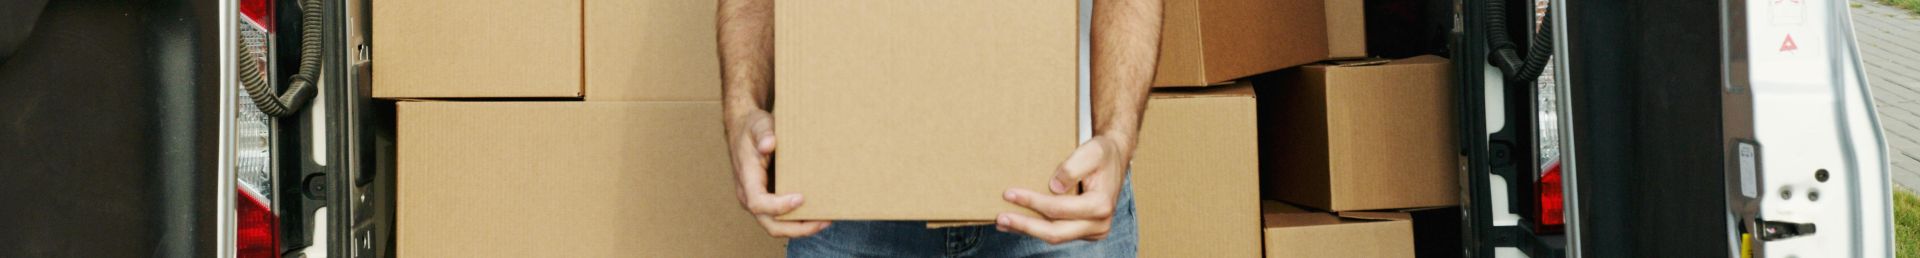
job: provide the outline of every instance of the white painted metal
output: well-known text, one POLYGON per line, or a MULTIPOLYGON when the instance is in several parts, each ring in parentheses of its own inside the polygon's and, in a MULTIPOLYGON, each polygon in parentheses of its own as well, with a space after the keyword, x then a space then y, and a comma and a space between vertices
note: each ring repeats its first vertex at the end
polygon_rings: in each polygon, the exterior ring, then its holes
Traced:
POLYGON ((1887 201, 1888 189, 1885 150, 1864 78, 1860 72, 1845 0, 1745 0, 1746 46, 1753 100, 1754 132, 1762 151, 1759 170, 1760 216, 1763 220, 1815 224, 1818 231, 1811 235, 1755 243, 1765 257, 1891 257, 1887 201), (1825 169, 1831 177, 1823 183, 1815 178, 1816 171, 1825 169))

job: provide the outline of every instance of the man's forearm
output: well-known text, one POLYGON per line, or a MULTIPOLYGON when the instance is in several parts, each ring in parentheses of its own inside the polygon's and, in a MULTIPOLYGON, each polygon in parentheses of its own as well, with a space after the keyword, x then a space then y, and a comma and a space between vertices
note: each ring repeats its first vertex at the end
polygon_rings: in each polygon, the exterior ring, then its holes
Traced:
POLYGON ((1095 131, 1097 135, 1119 136, 1127 151, 1133 146, 1155 71, 1159 49, 1163 3, 1159 0, 1096 0, 1093 19, 1091 55, 1091 89, 1095 131))
POLYGON ((772 44, 773 8, 772 0, 720 0, 717 14, 718 36, 724 105, 729 123, 754 109, 769 109, 771 104, 770 91, 772 76, 772 58, 774 49, 772 44))

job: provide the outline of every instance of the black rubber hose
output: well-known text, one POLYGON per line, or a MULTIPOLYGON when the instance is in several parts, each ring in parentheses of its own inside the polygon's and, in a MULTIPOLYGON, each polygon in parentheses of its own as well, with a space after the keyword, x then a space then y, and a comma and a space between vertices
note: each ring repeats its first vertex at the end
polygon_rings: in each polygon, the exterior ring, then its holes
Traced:
MULTIPOLYGON (((1543 72, 1552 54, 1552 23, 1543 24, 1538 32, 1532 37, 1527 55, 1521 56, 1516 49, 1516 45, 1509 37, 1506 19, 1505 4, 1504 0, 1491 0, 1486 2, 1484 13, 1486 13, 1488 34, 1487 38, 1490 51, 1489 60, 1494 66, 1502 70, 1507 81, 1523 81, 1535 79, 1543 72)), ((1550 22, 1552 17, 1550 11, 1545 18, 1550 22)))
POLYGON ((261 112, 274 117, 282 117, 292 115, 315 95, 314 79, 318 72, 321 58, 320 38, 322 17, 321 0, 303 0, 302 7, 301 45, 298 70, 291 77, 285 92, 276 97, 272 86, 265 81, 265 77, 257 66, 265 65, 254 61, 259 58, 243 44, 238 44, 239 63, 248 65, 241 65, 238 70, 242 88, 250 97, 261 112))
POLYGON ((1553 52, 1553 27, 1550 22, 1553 14, 1549 13, 1542 17, 1550 23, 1543 23, 1538 31, 1534 35, 1523 64, 1513 74, 1518 77, 1510 76, 1508 81, 1521 81, 1538 78, 1544 71, 1546 66, 1550 64, 1551 59, 1553 52))

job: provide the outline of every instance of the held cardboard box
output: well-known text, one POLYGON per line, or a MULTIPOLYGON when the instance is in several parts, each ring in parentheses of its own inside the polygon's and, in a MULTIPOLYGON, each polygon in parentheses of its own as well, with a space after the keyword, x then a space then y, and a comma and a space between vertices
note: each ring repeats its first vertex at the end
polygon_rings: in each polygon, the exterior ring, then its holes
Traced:
POLYGON ((1228 87, 1161 89, 1153 93, 1141 127, 1131 173, 1139 235, 1138 250, 1141 257, 1257 257, 1261 252, 1260 232, 1254 229, 1260 224, 1256 105, 1250 82, 1228 87))
POLYGON ((1365 57, 1365 30, 1362 1, 1358 0, 1169 0, 1164 2, 1161 52, 1154 87, 1191 87, 1215 85, 1240 78, 1333 58, 1365 57))
POLYGON ((1398 212, 1344 212, 1333 214, 1310 211, 1278 202, 1262 202, 1264 230, 1265 257, 1272 258, 1303 257, 1414 257, 1413 226, 1409 214, 1398 212))
POLYGON ((1449 88, 1451 72, 1449 61, 1432 55, 1390 61, 1365 61, 1342 65, 1311 65, 1278 73, 1269 82, 1257 81, 1261 102, 1262 154, 1266 159, 1262 168, 1269 198, 1320 209, 1342 211, 1444 206, 1457 204, 1458 185, 1455 179, 1457 157, 1453 119, 1453 94, 1449 88))
POLYGON ((373 66, 373 96, 377 98, 469 98, 536 97, 576 98, 582 95, 582 0, 503 0, 481 1, 431 0, 377 0, 371 6, 373 25, 373 53, 379 64, 373 66))
POLYGON ((717 102, 400 102, 397 108, 397 255, 404 257, 626 257, 633 256, 684 257, 777 257, 783 255, 783 241, 769 237, 736 202, 732 172, 719 119, 721 107, 717 102))
POLYGON ((775 124, 779 143, 775 163, 775 192, 804 194, 807 202, 780 219, 980 221, 994 219, 1000 212, 1029 212, 1000 198, 1005 189, 1016 187, 1044 191, 1056 167, 1077 146, 1077 3, 1073 1, 978 0, 891 1, 887 0, 775 1, 775 124))
POLYGON ((715 0, 586 0, 585 5, 585 99, 589 101, 654 101, 719 100, 721 96, 717 41, 715 19, 717 4, 715 0))

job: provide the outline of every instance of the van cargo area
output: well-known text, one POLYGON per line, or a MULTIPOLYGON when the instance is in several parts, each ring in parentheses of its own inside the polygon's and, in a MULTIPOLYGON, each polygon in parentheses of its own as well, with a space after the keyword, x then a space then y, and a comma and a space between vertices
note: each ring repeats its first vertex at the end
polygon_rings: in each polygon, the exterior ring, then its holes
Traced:
MULTIPOLYGON (((780 143, 766 183, 769 193, 806 193, 808 206, 783 215, 751 215, 736 166, 757 164, 730 159, 721 67, 721 2, 774 0, 20 0, 0 2, 0 203, 0 257, 760 257, 788 255, 790 239, 773 238, 759 223, 798 220, 924 221, 929 234, 981 229, 999 214, 1041 214, 1002 199, 1007 188, 1044 189, 1059 163, 1092 134, 1093 71, 1094 1, 944 0, 824 0, 775 2, 767 93, 780 143)), ((1909 161, 1900 152, 1911 111, 1878 108, 1912 91, 1876 92, 1888 60, 1919 58, 1867 41, 1912 36, 1878 28, 1888 19, 1853 20, 1888 8, 1870 1, 1672 0, 1145 0, 1161 6, 1160 39, 1135 148, 1128 164, 1128 210, 1136 237, 1134 257, 1888 257, 1917 243, 1895 237, 1896 226, 1895 182, 1909 161)), ((1060 185, 1068 193, 1095 188, 1060 185)))

